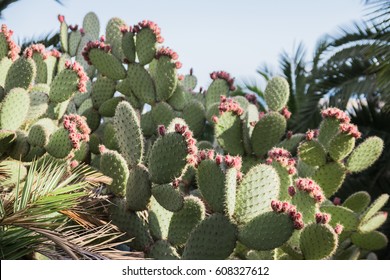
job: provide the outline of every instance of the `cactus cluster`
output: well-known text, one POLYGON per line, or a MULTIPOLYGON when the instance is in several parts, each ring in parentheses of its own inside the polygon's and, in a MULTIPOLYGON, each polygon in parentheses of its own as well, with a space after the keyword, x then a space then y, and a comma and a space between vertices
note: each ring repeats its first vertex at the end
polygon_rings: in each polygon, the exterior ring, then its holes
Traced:
MULTIPOLYGON (((82 27, 67 25, 64 16, 59 16, 61 50, 47 50, 41 45, 31 45, 22 54, 11 38, 12 32, 3 25, 0 35, 0 156, 28 162, 35 158, 49 158, 68 161, 71 168, 82 162, 90 164, 114 180, 106 189, 111 198, 109 214, 113 222, 133 240, 127 244, 132 249, 144 251, 148 257, 159 259, 234 259, 238 258, 307 259, 347 259, 363 257, 365 252, 380 249, 387 245, 387 238, 377 230, 386 221, 387 213, 379 211, 388 200, 388 195, 383 195, 373 202, 366 192, 355 193, 342 203, 337 199, 331 200, 349 173, 360 172, 372 165, 382 153, 383 141, 376 137, 368 138, 355 148, 355 142, 361 135, 345 113, 333 107, 322 111, 323 120, 318 130, 309 130, 305 135, 287 132, 289 85, 283 77, 275 77, 268 82, 264 95, 268 110, 261 112, 254 96, 234 96, 234 79, 223 70, 210 73, 211 82, 207 90, 195 91, 197 80, 192 71, 187 75, 178 74, 181 64, 175 51, 160 45, 164 41, 159 26, 148 19, 130 27, 120 18, 112 18, 106 26, 105 35, 101 35, 98 17, 92 12, 85 16, 82 27)), ((8 165, 15 169, 17 162, 9 160, 8 165)))

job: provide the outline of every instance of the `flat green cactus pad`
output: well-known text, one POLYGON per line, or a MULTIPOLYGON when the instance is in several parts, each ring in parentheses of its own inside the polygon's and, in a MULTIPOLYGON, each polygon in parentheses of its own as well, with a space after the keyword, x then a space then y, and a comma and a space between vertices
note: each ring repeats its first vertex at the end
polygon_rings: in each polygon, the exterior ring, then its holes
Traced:
POLYGON ((50 136, 49 141, 45 148, 50 155, 56 158, 63 158, 67 157, 72 150, 73 148, 71 143, 69 139, 69 133, 65 128, 61 127, 50 136))
POLYGON ((130 32, 127 32, 123 35, 122 40, 122 49, 124 54, 126 58, 129 62, 134 63, 136 58, 135 50, 135 46, 134 33, 130 32))
POLYGON ((128 71, 127 76, 128 82, 132 91, 135 95, 141 102, 150 104, 154 104, 156 97, 154 81, 148 72, 146 71, 142 65, 135 63, 130 63, 128 66, 128 71))
POLYGON ((86 14, 83 20, 83 28, 84 32, 90 34, 93 39, 94 37, 94 40, 97 40, 99 36, 100 30, 100 24, 99 20, 97 16, 94 12, 90 12, 86 14))
POLYGON ((205 109, 203 105, 200 101, 194 100, 191 102, 187 103, 183 109, 183 117, 184 119, 187 123, 189 127, 193 132, 195 137, 200 136, 203 131, 205 123, 205 109))
POLYGON ((333 160, 337 161, 341 161, 351 153, 355 146, 355 138, 350 135, 348 135, 344 133, 340 133, 334 137, 331 141, 329 147, 329 154, 333 160))
POLYGON ((344 228, 345 231, 356 231, 359 223, 358 215, 351 210, 345 207, 341 206, 334 206, 331 205, 327 206, 321 206, 320 211, 321 209, 321 212, 329 213, 331 216, 330 225, 334 227, 338 224, 342 224, 344 228))
POLYGON ((93 105, 94 109, 99 109, 102 104, 106 101, 113 97, 113 96, 115 92, 116 82, 113 80, 106 77, 100 76, 93 82, 92 87, 91 97, 93 105))
POLYGON ((323 145, 326 150, 328 150, 331 140, 337 135, 339 131, 339 127, 340 123, 337 119, 333 118, 326 118, 321 122, 319 130, 318 141, 323 145))
POLYGON ((68 37, 68 26, 66 22, 64 21, 60 23, 60 37, 61 49, 62 51, 67 53, 69 52, 68 37))
POLYGON ((369 219, 359 225, 359 232, 365 233, 373 231, 377 229, 383 225, 386 221, 388 216, 388 213, 386 212, 377 212, 376 214, 369 219))
POLYGON ((48 108, 49 98, 48 94, 44 92, 37 91, 33 91, 32 93, 31 91, 29 95, 30 99, 30 104, 27 116, 28 121, 29 120, 34 120, 44 115, 48 108))
POLYGON ((207 92, 205 96, 205 101, 206 109, 209 110, 209 109, 214 103, 218 103, 219 104, 221 94, 222 95, 227 96, 229 92, 229 86, 226 80, 222 79, 216 79, 211 83, 207 90, 207 92))
POLYGON ((156 128, 159 124, 160 125, 168 126, 174 118, 175 116, 174 112, 170 105, 164 102, 159 102, 154 106, 152 107, 151 114, 153 119, 154 125, 156 128))
POLYGON ((125 21, 119 18, 114 17, 109 20, 106 27, 106 35, 105 33, 106 42, 110 44, 112 48, 112 52, 121 62, 124 58, 124 56, 122 48, 122 39, 123 35, 121 31, 121 27, 126 25, 125 21))
POLYGON ((79 80, 78 76, 75 71, 69 69, 65 69, 56 76, 51 84, 50 90, 49 97, 52 102, 63 102, 67 100, 74 94, 78 91, 78 87, 77 87, 79 80))
POLYGON ((155 77, 156 95, 158 101, 165 101, 169 99, 175 91, 178 81, 176 68, 174 63, 171 62, 171 58, 163 55, 157 61, 155 77))
POLYGON ((151 183, 149 177, 149 173, 146 167, 140 164, 132 167, 129 171, 129 175, 126 188, 126 199, 127 209, 135 211, 146 210, 148 204, 150 200, 151 194, 151 183))
POLYGON ((378 137, 374 136, 368 138, 356 148, 348 159, 346 165, 347 169, 351 172, 360 172, 366 169, 372 165, 379 157, 382 153, 384 147, 383 140, 378 137))
POLYGON ((271 211, 271 201, 278 198, 279 195, 280 181, 279 177, 275 169, 271 166, 260 164, 251 168, 244 176, 238 188, 237 194, 236 205, 234 215, 235 219, 240 223, 246 223, 255 217, 263 213, 271 211))
POLYGON ((199 188, 204 198, 210 206, 213 211, 222 213, 224 212, 225 196, 225 175, 221 168, 216 164, 214 160, 203 160, 199 165, 197 169, 197 176, 196 174, 198 188, 199 188))
POLYGON ((186 104, 185 94, 183 88, 178 84, 175 90, 172 95, 167 101, 168 104, 172 106, 175 110, 180 110, 180 111, 184 109, 184 107, 186 104))
POLYGON ((320 167, 314 174, 313 179, 319 184, 322 189, 324 193, 325 197, 329 198, 332 195, 340 188, 344 180, 346 175, 346 171, 344 166, 340 163, 336 162, 332 162, 320 167))
POLYGON ((217 139, 219 145, 228 153, 232 155, 243 155, 245 151, 242 142, 242 127, 240 117, 236 115, 231 112, 225 112, 218 118, 218 122, 215 125, 215 136, 217 139))
POLYGON ((387 246, 388 242, 388 240, 386 236, 382 233, 377 231, 371 231, 373 232, 363 233, 353 233, 351 236, 351 242, 362 249, 369 250, 378 250, 382 249, 387 246))
POLYGON ((0 104, 1 109, 0 112, 0 129, 7 130, 15 130, 19 128, 23 124, 27 117, 28 112, 30 105, 30 99, 28 93, 22 88, 14 88, 8 93, 4 99, 0 104))
POLYGON ((334 230, 329 225, 319 224, 314 223, 306 226, 303 230, 300 237, 300 247, 305 259, 312 260, 316 260, 325 259, 331 257, 335 252, 337 247, 338 241, 338 237, 334 230))
POLYGON ((145 211, 134 212, 126 210, 126 203, 124 199, 115 198, 112 202, 109 209, 110 214, 113 224, 119 227, 122 231, 127 233, 125 237, 127 239, 134 239, 128 245, 132 248, 139 250, 144 251, 152 245, 153 241, 148 228, 147 220, 145 211))
POLYGON ((139 62, 141 65, 145 65, 150 63, 153 59, 156 53, 156 45, 157 41, 156 36, 150 28, 143 28, 137 33, 136 38, 136 50, 139 62))
POLYGON ((150 207, 148 219, 150 231, 153 237, 158 240, 167 239, 168 235, 169 227, 173 212, 167 210, 158 203, 156 199, 152 196, 150 202, 150 207))
POLYGON ((140 125, 144 136, 149 137, 155 133, 156 131, 156 127, 153 120, 152 116, 151 111, 149 111, 141 115, 140 125))
MULTIPOLYGON (((5 82, 9 68, 12 66, 13 62, 10 58, 6 57, 3 57, 0 61, 0 86, 3 87, 5 86, 5 82)), ((1 97, 0 100, 1 102, 1 97)))
POLYGON ((314 140, 302 142, 299 146, 298 151, 299 159, 305 163, 312 166, 321 166, 325 164, 326 162, 326 157, 327 155, 325 150, 321 144, 316 140, 312 139, 314 140))
POLYGON ((82 115, 83 116, 87 119, 86 120, 88 126, 92 132, 96 130, 99 126, 101 122, 101 119, 99 114, 97 110, 93 108, 88 108, 90 109, 85 110, 82 115))
POLYGON ((113 179, 113 180, 108 189, 117 196, 122 196, 122 197, 126 195, 126 188, 129 176, 129 171, 125 159, 116 151, 109 150, 101 154, 100 165, 100 169, 103 174, 113 179))
POLYGON ((152 182, 159 184, 169 183, 182 174, 187 163, 186 159, 187 155, 187 146, 183 136, 177 133, 169 133, 164 136, 157 139, 154 144, 150 153, 149 160, 149 170, 151 177, 152 182))
POLYGON ((297 210, 297 211, 301 212, 303 221, 306 224, 314 221, 315 219, 315 213, 318 212, 318 205, 314 199, 307 192, 298 190, 292 199, 292 204, 296 206, 297 210))
POLYGON ((114 118, 114 125, 116 138, 117 138, 120 150, 127 163, 129 167, 139 164, 142 160, 143 155, 144 151, 144 145, 143 138, 140 126, 140 122, 137 114, 130 104, 126 102, 122 102, 117 106, 114 118))
POLYGON ((44 60, 42 54, 38 53, 33 53, 32 59, 33 59, 35 63, 36 69, 35 83, 47 83, 48 73, 47 65, 44 60))
POLYGON ((39 120, 31 126, 28 136, 28 140, 31 146, 32 145, 42 147, 46 146, 48 144, 50 135, 57 129, 57 127, 54 123, 52 119, 44 118, 39 120))
POLYGON ((264 97, 269 109, 273 111, 279 111, 284 107, 285 107, 289 98, 290 93, 289 89, 289 85, 286 79, 282 77, 273 77, 268 83, 264 92, 264 97))
POLYGON ((252 147, 253 151, 256 156, 262 156, 267 153, 270 149, 279 143, 280 140, 285 133, 286 127, 287 126, 286 119, 280 114, 276 112, 270 112, 261 118, 256 124, 253 131, 251 139, 252 147))
POLYGON ((229 219, 221 214, 216 213, 208 217, 199 224, 192 232, 186 244, 182 257, 183 259, 192 260, 217 260, 226 259, 234 250, 236 244, 237 228, 231 223, 229 219))
POLYGON ((182 79, 181 84, 186 91, 193 91, 195 88, 197 84, 197 80, 196 76, 195 76, 191 74, 187 74, 189 75, 185 75, 183 81, 182 79))
POLYGON ((183 208, 184 203, 184 199, 182 194, 181 194, 179 189, 173 187, 172 184, 164 184, 162 185, 153 185, 152 188, 152 194, 159 204, 167 210, 172 212, 176 212, 183 208))
POLYGON ((149 255, 149 257, 158 260, 179 260, 180 256, 177 252, 177 251, 168 241, 164 240, 160 240, 153 244, 153 245, 150 250, 149 255))
POLYGON ((76 31, 71 31, 69 35, 69 53, 71 56, 75 56, 77 53, 78 48, 81 40, 82 36, 81 32, 78 30, 74 30, 76 31))
POLYGON ((355 193, 351 195, 346 199, 342 205, 343 206, 350 209, 355 212, 358 213, 363 212, 368 206, 370 204, 371 198, 368 192, 364 191, 360 191, 355 193))
POLYGON ((115 112, 117 107, 120 102, 124 101, 124 98, 120 96, 116 97, 114 97, 109 99, 106 101, 100 106, 98 111, 101 116, 110 118, 115 116, 115 112))
POLYGON ((361 217, 361 224, 368 222, 368 220, 372 217, 386 204, 389 199, 389 195, 387 194, 383 194, 377 198, 364 212, 361 217))
POLYGON ((292 236, 294 229, 293 221, 291 219, 287 214, 280 214, 273 212, 267 212, 259 215, 254 218, 249 222, 239 229, 238 240, 247 247, 251 249, 260 250, 270 250, 279 247, 288 241, 288 239, 292 236))
POLYGON ((116 80, 124 79, 126 76, 126 72, 120 60, 117 59, 113 54, 105 52, 104 50, 95 48, 90 50, 89 54, 89 58, 92 63, 100 73, 106 76, 111 79, 116 80))
POLYGON ((171 221, 169 226, 168 241, 172 244, 176 246, 180 246, 185 244, 191 232, 205 217, 205 207, 203 203, 199 198, 193 196, 189 196, 184 199, 184 204, 182 209, 172 215, 171 221))
POLYGON ((35 79, 36 75, 36 66, 34 61, 30 58, 21 57, 14 61, 8 70, 4 86, 5 92, 9 92, 12 88, 22 88, 27 90, 32 84, 35 79))

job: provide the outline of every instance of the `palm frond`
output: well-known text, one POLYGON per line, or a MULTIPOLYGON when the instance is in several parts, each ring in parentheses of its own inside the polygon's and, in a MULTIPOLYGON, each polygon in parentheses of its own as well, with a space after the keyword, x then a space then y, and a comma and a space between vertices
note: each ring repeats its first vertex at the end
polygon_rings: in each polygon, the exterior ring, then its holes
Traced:
MULTIPOLYGON (((56 230, 60 226, 74 221, 69 213, 80 218, 76 223, 80 229, 86 229, 81 221, 83 216, 92 215, 101 201, 91 192, 93 186, 111 180, 89 167, 81 165, 70 172, 65 164, 59 165, 52 162, 36 162, 31 163, 26 179, 22 183, 20 179, 11 193, 6 196, 2 195, 0 199, 0 229, 1 259, 18 259, 31 253, 44 242, 48 240, 55 242, 59 236, 56 230), (92 208, 83 208, 90 205, 92 208)), ((88 223, 89 229, 97 227, 88 223)), ((89 219, 96 223, 96 219, 89 219)), ((68 253, 73 257, 70 250, 68 253)))
MULTIPOLYGON (((0 18, 2 18, 2 14, 5 9, 10 5, 16 2, 18 2, 18 0, 1 0, 0 3, 0 18)), ((58 4, 63 5, 63 0, 56 0, 54 1, 58 3, 58 4)))

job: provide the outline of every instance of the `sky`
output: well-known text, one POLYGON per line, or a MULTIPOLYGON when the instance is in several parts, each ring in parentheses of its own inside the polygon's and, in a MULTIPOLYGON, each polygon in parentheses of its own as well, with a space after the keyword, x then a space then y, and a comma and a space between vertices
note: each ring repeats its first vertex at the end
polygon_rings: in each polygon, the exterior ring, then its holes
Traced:
POLYGON ((63 7, 52 0, 20 0, 6 9, 0 22, 5 23, 14 31, 14 39, 22 39, 49 33, 59 29, 57 14, 64 14, 68 24, 81 24, 85 14, 93 10, 98 16, 101 23, 101 34, 104 34, 105 26, 111 17, 120 17, 129 25, 133 25, 144 19, 152 20, 160 26, 162 35, 165 40, 163 45, 171 48, 178 53, 183 66, 178 73, 187 74, 192 67, 198 79, 198 86, 207 87, 211 81, 209 77, 210 72, 223 70, 230 73, 238 83, 262 80, 255 70, 265 62, 277 71, 279 54, 284 50, 290 53, 302 41, 307 49, 307 58, 310 58, 319 38, 326 34, 337 34, 340 26, 345 26, 361 19, 366 13, 361 0, 233 0, 159 0, 129 0, 125 1, 113 0, 63 0, 63 7))

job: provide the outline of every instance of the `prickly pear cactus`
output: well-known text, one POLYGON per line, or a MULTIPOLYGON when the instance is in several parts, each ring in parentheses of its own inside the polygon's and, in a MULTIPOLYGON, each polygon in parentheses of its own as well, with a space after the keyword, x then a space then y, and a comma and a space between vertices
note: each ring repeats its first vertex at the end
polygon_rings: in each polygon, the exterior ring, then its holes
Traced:
MULTIPOLYGON (((365 191, 354 193, 343 202, 332 198, 349 174, 360 172, 370 167, 379 157, 384 149, 382 140, 376 136, 361 140, 361 135, 346 113, 334 107, 322 110, 323 119, 318 130, 309 130, 305 135, 286 132, 288 119, 292 116, 287 107, 290 91, 288 83, 283 77, 275 77, 268 82, 263 96, 266 104, 260 106, 255 95, 236 96, 233 78, 225 71, 215 71, 210 74, 211 82, 207 89, 199 88, 192 69, 188 75, 180 75, 181 64, 175 51, 164 46, 160 27, 152 21, 145 20, 130 26, 122 19, 112 18, 102 32, 96 15, 92 12, 86 15, 81 27, 66 24, 64 16, 60 16, 60 50, 47 50, 41 45, 31 45, 22 53, 12 38, 12 32, 3 24, 0 34, 0 156, 11 171, 20 170, 22 179, 26 172, 25 163, 37 158, 67 161, 71 169, 81 163, 90 164, 112 179, 111 184, 102 186, 102 192, 110 198, 109 218, 123 232, 131 250, 142 250, 148 258, 163 259, 339 259, 364 257, 368 252, 384 248, 389 241, 379 230, 387 218, 387 213, 381 210, 390 198, 385 194, 373 201, 365 191)), ((11 176, 6 185, 12 187, 16 176, 11 176)))

